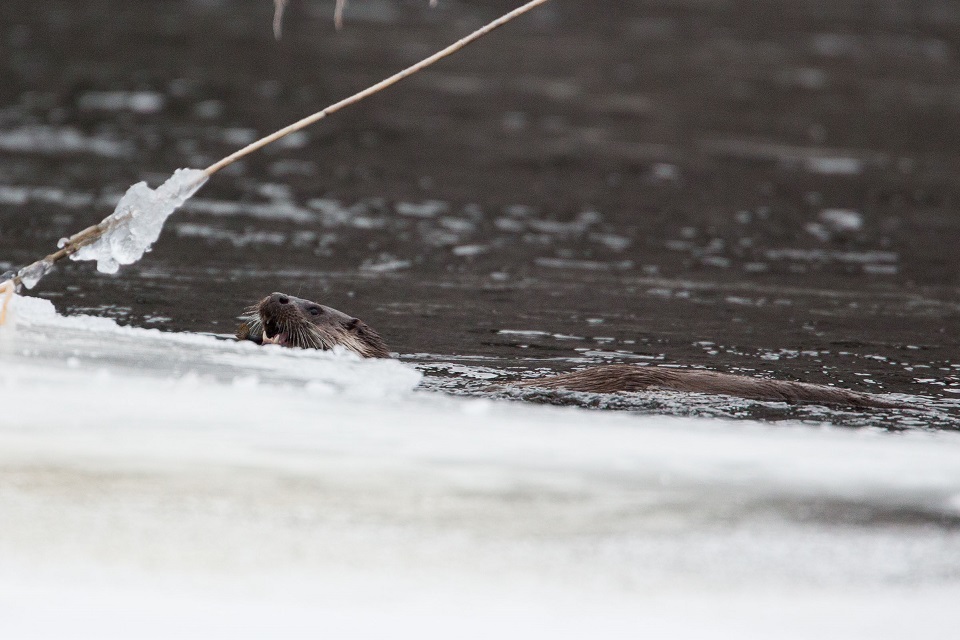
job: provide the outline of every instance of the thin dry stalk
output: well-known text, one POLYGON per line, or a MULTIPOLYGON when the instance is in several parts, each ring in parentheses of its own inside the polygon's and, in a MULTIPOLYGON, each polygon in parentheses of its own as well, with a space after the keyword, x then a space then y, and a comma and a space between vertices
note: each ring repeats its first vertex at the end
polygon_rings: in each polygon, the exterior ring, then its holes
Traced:
POLYGON ((533 0, 511 11, 429 57, 357 93, 254 142, 203 170, 208 177, 227 166, 249 154, 288 135, 313 124, 329 115, 379 92, 449 56, 501 26, 543 4, 550 0, 533 0))
POLYGON ((8 280, 0 285, 0 326, 4 325, 6 322, 9 303, 15 291, 16 286, 14 280, 8 280))
MULTIPOLYGON (((550 0, 531 0, 429 57, 355 94, 252 143, 215 163, 203 171, 208 178, 225 167, 258 150, 288 135, 313 124, 329 115, 379 92, 449 56, 501 26, 543 4, 550 0)), ((105 232, 108 226, 104 221, 86 229, 70 237, 59 250, 28 266, 27 268, 38 267, 42 262, 51 265, 76 252, 81 248, 95 241, 105 232)), ((11 283, 18 288, 23 284, 20 276, 15 276, 8 281, 0 282, 0 292, 11 283)), ((287 0, 276 0, 278 6, 287 0)))
POLYGON ((273 31, 276 39, 279 40, 282 34, 282 23, 284 10, 287 4, 288 0, 274 0, 275 7, 275 11, 273 23, 273 31))
MULTIPOLYGON (((282 23, 284 10, 288 0, 274 0, 275 8, 273 27, 275 38, 279 40, 282 34, 282 23)), ((336 0, 334 18, 336 29, 339 30, 343 27, 343 15, 346 4, 346 0, 336 0)), ((430 0, 429 5, 434 8, 437 4, 437 0, 430 0)))

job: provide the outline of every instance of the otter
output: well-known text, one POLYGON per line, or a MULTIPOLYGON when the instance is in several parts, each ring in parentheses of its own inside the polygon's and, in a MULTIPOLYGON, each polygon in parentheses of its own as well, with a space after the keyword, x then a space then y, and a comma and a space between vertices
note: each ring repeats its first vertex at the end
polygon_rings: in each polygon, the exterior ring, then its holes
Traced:
POLYGON ((365 358, 389 358, 390 353, 385 343, 378 333, 361 320, 329 307, 307 300, 281 293, 274 293, 244 311, 245 315, 241 317, 242 323, 236 331, 236 337, 241 340, 250 340, 259 344, 274 344, 286 347, 327 350, 340 346, 365 358))
MULTIPOLYGON (((601 393, 634 392, 650 390, 663 390, 723 395, 755 400, 849 406, 859 408, 910 408, 904 404, 885 400, 875 395, 810 383, 766 379, 704 370, 613 364, 511 383, 518 387, 601 393)), ((282 293, 273 293, 246 310, 236 334, 237 339, 289 347, 327 350, 339 345, 365 358, 387 358, 391 355, 381 336, 364 322, 330 307, 282 293)))

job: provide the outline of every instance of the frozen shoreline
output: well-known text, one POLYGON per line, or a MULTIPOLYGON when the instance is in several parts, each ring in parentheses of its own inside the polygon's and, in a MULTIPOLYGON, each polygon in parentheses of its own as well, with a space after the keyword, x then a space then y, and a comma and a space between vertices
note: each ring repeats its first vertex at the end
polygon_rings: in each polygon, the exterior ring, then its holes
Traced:
POLYGON ((904 637, 956 628, 960 617, 950 605, 960 589, 960 441, 958 434, 903 434, 595 412, 414 393, 420 374, 399 363, 231 344, 210 337, 121 328, 106 319, 57 317, 47 303, 18 300, 19 327, 0 333, 0 393, 10 401, 0 408, 0 629, 4 637, 60 637, 65 629, 96 637, 127 636, 132 625, 158 638, 180 629, 201 630, 206 637, 254 637, 272 631, 327 630, 353 636, 404 629, 421 636, 507 634, 529 637, 571 637, 595 631, 612 638, 642 628, 682 637, 904 637), (40 621, 52 602, 62 615, 40 621))

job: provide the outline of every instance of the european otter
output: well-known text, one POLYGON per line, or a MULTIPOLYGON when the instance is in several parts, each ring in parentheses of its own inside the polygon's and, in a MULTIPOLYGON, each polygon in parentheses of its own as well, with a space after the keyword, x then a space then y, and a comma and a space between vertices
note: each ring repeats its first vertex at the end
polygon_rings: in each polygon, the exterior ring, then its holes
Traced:
MULTIPOLYGON (((905 408, 903 404, 887 401, 874 395, 808 383, 765 379, 702 370, 620 365, 594 367, 579 371, 512 383, 516 386, 600 393, 633 392, 655 389, 734 396, 747 399, 849 406, 864 408, 905 408)), ((361 320, 317 303, 281 293, 274 293, 248 309, 236 333, 237 339, 290 347, 326 349, 339 345, 364 357, 389 358, 390 354, 380 335, 361 320)))
POLYGON ((236 337, 241 340, 250 340, 260 344, 276 344, 281 346, 327 350, 339 345, 364 357, 389 358, 390 354, 382 338, 363 321, 332 308, 303 299, 281 293, 274 293, 245 310, 246 315, 241 318, 243 322, 236 331, 236 337))

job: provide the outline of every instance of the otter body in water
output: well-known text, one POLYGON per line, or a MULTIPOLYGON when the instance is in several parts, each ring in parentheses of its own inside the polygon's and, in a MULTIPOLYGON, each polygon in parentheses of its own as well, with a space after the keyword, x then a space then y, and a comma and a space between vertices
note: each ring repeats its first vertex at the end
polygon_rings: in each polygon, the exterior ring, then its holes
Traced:
POLYGON ((665 390, 725 395, 757 400, 883 408, 904 408, 903 404, 887 401, 874 395, 809 383, 758 378, 696 369, 681 369, 662 367, 613 364, 552 376, 518 382, 516 386, 600 393, 633 392, 648 390, 665 390))
MULTIPOLYGON (((850 406, 864 408, 904 408, 903 404, 887 401, 874 395, 809 383, 765 379, 701 370, 616 364, 590 368, 579 371, 512 383, 521 387, 604 393, 665 390, 723 395, 759 400, 850 406)), ((248 309, 236 334, 238 339, 290 347, 325 349, 341 346, 363 357, 388 358, 390 354, 386 345, 378 333, 360 320, 336 310, 310 301, 280 293, 274 293, 248 309)))

